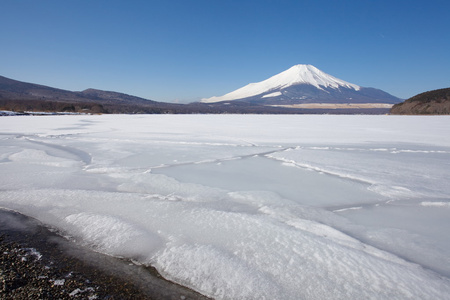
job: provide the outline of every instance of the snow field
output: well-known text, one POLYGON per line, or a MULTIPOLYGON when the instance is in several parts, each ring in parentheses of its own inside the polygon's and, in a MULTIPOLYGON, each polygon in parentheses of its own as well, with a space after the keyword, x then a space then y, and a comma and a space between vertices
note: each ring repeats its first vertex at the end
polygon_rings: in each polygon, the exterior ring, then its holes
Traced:
POLYGON ((154 265, 165 277, 217 299, 344 299, 355 298, 398 299, 447 299, 450 294, 449 239, 445 229, 450 225, 450 191, 445 180, 449 174, 450 141, 446 138, 450 130, 449 117, 332 116, 119 116, 0 117, 0 206, 20 211, 56 228, 75 241, 109 255, 131 258, 137 262, 154 265))

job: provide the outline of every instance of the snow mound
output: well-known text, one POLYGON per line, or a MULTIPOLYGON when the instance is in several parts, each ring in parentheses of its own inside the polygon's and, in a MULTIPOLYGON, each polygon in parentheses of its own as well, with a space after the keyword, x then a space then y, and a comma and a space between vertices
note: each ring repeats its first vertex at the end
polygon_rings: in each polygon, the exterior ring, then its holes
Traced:
POLYGON ((151 232, 118 217, 113 216, 82 212, 77 214, 71 214, 64 219, 71 228, 72 226, 72 231, 85 241, 84 242, 92 246, 100 251, 111 255, 138 258, 142 258, 147 253, 152 253, 156 248, 161 246, 163 240, 156 234, 151 232))

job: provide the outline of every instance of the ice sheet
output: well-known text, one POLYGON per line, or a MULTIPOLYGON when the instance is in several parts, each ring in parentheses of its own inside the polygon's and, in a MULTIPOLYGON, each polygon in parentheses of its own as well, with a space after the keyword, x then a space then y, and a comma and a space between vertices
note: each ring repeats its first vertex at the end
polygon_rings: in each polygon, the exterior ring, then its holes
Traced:
POLYGON ((352 298, 403 299, 408 298, 447 299, 450 294, 450 239, 446 230, 450 224, 450 189, 447 183, 450 173, 450 117, 354 116, 155 115, 135 116, 110 115, 104 116, 0 117, 0 205, 30 215, 56 228, 73 240, 105 253, 153 265, 166 277, 217 299, 345 299, 352 298))

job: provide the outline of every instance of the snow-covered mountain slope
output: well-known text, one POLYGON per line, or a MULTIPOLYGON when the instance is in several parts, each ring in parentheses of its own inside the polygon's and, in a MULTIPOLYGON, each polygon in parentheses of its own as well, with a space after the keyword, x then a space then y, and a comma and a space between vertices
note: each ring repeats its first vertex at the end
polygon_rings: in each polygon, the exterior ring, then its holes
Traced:
POLYGON ((365 103, 372 102, 376 103, 380 102, 385 103, 399 103, 399 99, 382 91, 370 88, 364 88, 337 78, 322 71, 311 65, 304 65, 300 64, 292 67, 287 70, 260 82, 255 83, 251 83, 234 91, 218 97, 205 98, 200 101, 204 103, 212 103, 225 101, 240 100, 251 102, 260 102, 263 104, 292 104, 318 102, 345 103, 365 103))

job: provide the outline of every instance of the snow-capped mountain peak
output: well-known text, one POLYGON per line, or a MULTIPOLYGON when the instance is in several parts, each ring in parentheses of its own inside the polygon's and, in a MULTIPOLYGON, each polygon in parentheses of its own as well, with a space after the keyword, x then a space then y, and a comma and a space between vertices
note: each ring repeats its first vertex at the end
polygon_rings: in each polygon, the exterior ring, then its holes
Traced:
POLYGON ((254 96, 266 93, 272 91, 275 93, 281 93, 280 90, 294 85, 303 84, 311 85, 321 90, 325 88, 333 88, 337 89, 341 87, 352 89, 356 91, 360 90, 359 86, 339 79, 323 72, 312 65, 299 64, 288 69, 263 81, 255 83, 251 83, 243 87, 225 95, 218 97, 214 97, 202 99, 202 102, 208 103, 240 99, 254 96))
POLYGON ((355 90, 359 90, 360 88, 358 85, 352 84, 345 81, 341 80, 322 71, 311 65, 304 65, 300 64, 294 66, 287 70, 281 73, 270 78, 274 81, 279 81, 282 88, 292 85, 299 84, 309 84, 321 89, 321 87, 328 87, 337 88, 342 87, 351 88, 355 90))

